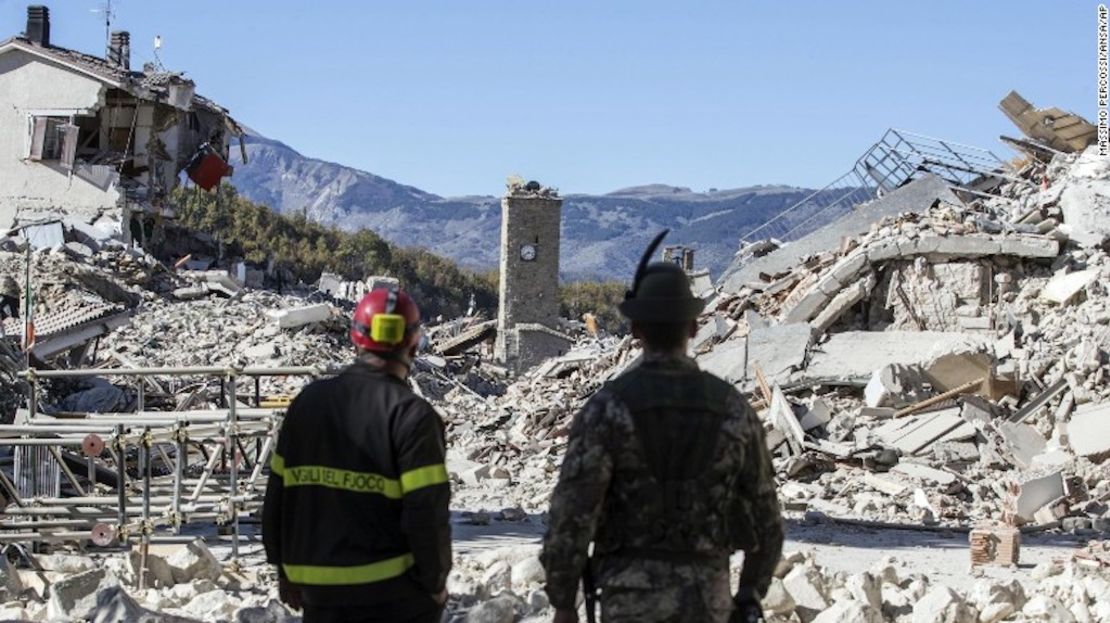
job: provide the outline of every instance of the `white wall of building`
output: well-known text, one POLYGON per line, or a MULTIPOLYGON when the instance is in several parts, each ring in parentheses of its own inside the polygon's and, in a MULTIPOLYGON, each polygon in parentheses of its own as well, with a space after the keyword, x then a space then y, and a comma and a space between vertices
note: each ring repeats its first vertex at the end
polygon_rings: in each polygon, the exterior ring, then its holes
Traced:
POLYGON ((100 82, 20 50, 11 50, 0 55, 0 228, 49 216, 63 216, 92 219, 103 211, 115 210, 119 199, 118 176, 113 167, 105 165, 76 165, 71 173, 57 161, 32 161, 28 159, 30 139, 30 116, 37 114, 64 115, 96 114, 96 109, 102 106, 106 87, 100 82))

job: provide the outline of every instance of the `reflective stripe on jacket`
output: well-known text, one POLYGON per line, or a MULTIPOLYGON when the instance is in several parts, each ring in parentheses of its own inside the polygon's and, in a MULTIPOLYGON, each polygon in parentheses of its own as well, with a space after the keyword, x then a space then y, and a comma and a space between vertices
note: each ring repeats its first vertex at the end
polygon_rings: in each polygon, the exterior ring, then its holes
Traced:
POLYGON ((373 603, 400 600, 411 594, 426 596, 443 590, 450 565, 449 491, 442 421, 431 405, 411 392, 406 384, 365 363, 356 363, 334 378, 315 382, 306 387, 288 409, 271 462, 271 474, 263 510, 263 537, 269 562, 276 564, 290 581, 303 585, 307 603, 373 603))

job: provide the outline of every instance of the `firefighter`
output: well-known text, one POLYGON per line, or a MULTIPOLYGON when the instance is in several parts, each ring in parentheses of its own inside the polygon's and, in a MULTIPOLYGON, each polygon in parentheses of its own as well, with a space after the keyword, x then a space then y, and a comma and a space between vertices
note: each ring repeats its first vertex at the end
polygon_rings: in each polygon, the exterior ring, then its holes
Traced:
POLYGON ((443 422, 434 408, 411 391, 406 381, 421 336, 419 309, 404 291, 377 288, 364 296, 355 309, 349 334, 357 350, 357 360, 334 378, 309 383, 293 401, 284 420, 272 462, 263 511, 263 537, 268 561, 278 566, 280 599, 296 610, 303 606, 305 623, 340 621, 438 622, 446 599, 445 583, 451 564, 448 481, 443 422))
POLYGON ((602 387, 575 416, 549 514, 549 523, 541 558, 547 574, 547 594, 556 610, 555 623, 577 622, 576 596, 580 579, 584 586, 588 619, 592 622, 596 589, 600 589, 601 619, 608 623, 697 622, 701 623, 748 622, 762 620, 760 597, 767 589, 781 554, 784 532, 762 426, 748 402, 728 383, 700 369, 687 355, 687 340, 695 333, 704 302, 692 295, 686 273, 674 263, 647 263, 664 234, 659 235, 643 256, 631 288, 620 308, 645 348, 641 364, 602 387), (746 551, 738 592, 731 594, 728 558, 737 548, 746 551), (586 554, 593 542, 593 560, 586 554))

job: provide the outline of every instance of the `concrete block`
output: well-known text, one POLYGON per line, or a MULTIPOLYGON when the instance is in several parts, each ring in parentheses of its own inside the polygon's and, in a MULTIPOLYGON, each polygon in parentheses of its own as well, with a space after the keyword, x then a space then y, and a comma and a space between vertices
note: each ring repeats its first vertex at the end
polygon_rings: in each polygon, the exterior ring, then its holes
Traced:
POLYGON ((1102 179, 1070 183, 1062 192, 1058 203, 1063 215, 1069 237, 1081 245, 1091 247, 1101 244, 1110 234, 1110 182, 1102 179))
POLYGON ((1077 294, 1098 279, 1099 271, 1095 269, 1090 269, 1064 274, 1059 274, 1050 279, 1040 293, 1039 298, 1044 301, 1063 305, 1073 301, 1077 294))
POLYGON ((326 321, 332 317, 334 310, 331 305, 324 303, 302 307, 280 310, 274 310, 267 312, 268 316, 275 320, 281 329, 291 329, 313 323, 326 321))
POLYGON ((838 320, 842 314, 865 298, 873 285, 873 280, 862 279, 846 287, 836 294, 824 309, 822 309, 810 323, 818 333, 823 333, 838 320))
POLYGON ((1044 452, 1046 447, 1046 441, 1037 429, 1030 425, 1005 421, 996 422, 995 427, 1003 439, 1009 452, 1018 466, 1026 469, 1032 466, 1034 458, 1044 452))
POLYGON ((845 583, 845 587, 857 601, 876 610, 881 610, 882 606, 881 591, 881 586, 882 580, 877 576, 865 571, 865 572, 849 576, 845 583))
POLYGON ((803 430, 807 431, 827 424, 832 418, 832 413, 830 408, 824 400, 817 398, 799 421, 803 430))
POLYGON ((513 623, 516 619, 516 612, 518 605, 518 599, 510 593, 506 593, 481 603, 470 609, 465 618, 465 623, 513 623))
POLYGON ((19 571, 14 568, 6 556, 0 556, 0 600, 5 602, 17 598, 23 592, 24 588, 19 571))
POLYGON ((748 347, 746 338, 734 338, 717 344, 708 352, 698 356, 696 360, 700 368, 720 378, 733 383, 739 382, 747 378, 748 347))
POLYGON ((222 565, 209 550, 203 540, 198 538, 184 546, 179 548, 165 560, 172 569, 173 579, 178 583, 184 583, 202 579, 217 581, 223 573, 222 565))
MULTIPOLYGON (((913 455, 928 449, 937 440, 950 441, 949 434, 960 429, 965 423, 959 415, 959 408, 952 408, 905 418, 906 423, 902 427, 892 430, 883 432, 880 437, 886 445, 892 446, 902 451, 903 455, 913 455)), ((975 434, 975 429, 969 426, 971 435, 975 434)))
POLYGON ((999 242, 991 238, 971 235, 965 236, 947 236, 938 241, 936 254, 940 255, 962 257, 979 257, 999 254, 1001 247, 999 242))
POLYGON ((545 580, 545 571, 538 557, 533 556, 520 561, 511 566, 511 578, 513 586, 526 587, 543 584, 545 580))
POLYGON ((899 257, 899 249, 897 245, 889 242, 882 242, 872 244, 866 248, 866 252, 868 260, 871 264, 882 262, 899 257))
POLYGON ((1000 254, 1014 256, 1032 258, 1053 258, 1059 256, 1059 242, 1049 237, 1035 236, 1019 236, 1009 235, 1000 239, 1000 254))
POLYGON ((1015 505, 1015 513, 1018 518, 1027 521, 1031 521, 1035 512, 1050 503, 1064 496, 1065 492, 1063 480, 1061 471, 1046 476, 1029 480, 1021 484, 1020 489, 1015 505))
POLYGON ((974 442, 954 441, 951 442, 938 442, 934 444, 932 448, 934 458, 938 461, 945 464, 960 463, 969 463, 977 461, 980 457, 980 451, 974 442))
POLYGON ((811 623, 819 613, 830 606, 827 592, 822 575, 816 568, 805 564, 794 567, 783 580, 784 586, 796 604, 796 612, 801 620, 805 623, 811 623))
POLYGON ((783 318, 783 324, 802 323, 807 322, 819 313, 822 308, 826 305, 829 299, 829 295, 817 289, 813 289, 792 308, 786 314, 783 318))
POLYGON ((829 608, 819 614, 813 619, 813 623, 880 623, 884 620, 880 609, 853 599, 851 600, 838 600, 829 608))
POLYGON ((975 616, 959 594, 944 585, 936 585, 926 592, 924 596, 913 605, 912 623, 958 623, 974 620, 975 616))
POLYGON ((891 364, 876 370, 873 374, 864 389, 865 404, 869 407, 900 407, 915 403, 926 398, 929 394, 925 388, 926 380, 919 367, 891 364))
MULTIPOLYGON (((747 348, 748 370, 752 370, 752 364, 758 364, 770 381, 776 379, 803 365, 812 339, 812 328, 806 323, 782 324, 753 331, 748 335, 747 348)), ((749 372, 748 376, 754 376, 754 372, 749 372)))
POLYGON ((120 586, 113 586, 102 590, 98 593, 95 608, 95 616, 91 619, 91 623, 110 623, 131 622, 154 623, 195 623, 197 619, 186 618, 158 611, 149 610, 142 607, 120 586))
POLYGON ((743 314, 743 318, 750 330, 761 329, 769 326, 769 322, 753 309, 746 309, 743 314))
POLYGON ((1039 621, 1074 621, 1075 617, 1068 610, 1063 603, 1049 596, 1041 594, 1036 594, 1025 605, 1022 609, 1022 614, 1026 616, 1026 620, 1039 621))
POLYGON ((51 585, 49 600, 47 606, 48 617, 52 620, 59 619, 67 620, 78 619, 88 619, 94 614, 97 604, 97 594, 100 590, 118 585, 118 580, 103 569, 92 569, 65 578, 51 585))
POLYGON ((894 497, 902 496, 909 488, 908 484, 893 477, 879 474, 869 473, 865 473, 862 478, 862 482, 870 487, 887 495, 894 497))
MULTIPOLYGON (((156 588, 168 588, 175 585, 174 570, 164 558, 151 552, 146 557, 146 586, 156 588)), ((135 578, 139 578, 142 561, 140 552, 133 549, 129 558, 131 575, 135 578)))
POLYGON ((922 481, 927 481, 944 486, 952 484, 956 481, 956 476, 948 472, 918 463, 902 461, 891 468, 891 471, 903 474, 922 481))
POLYGON ((230 620, 238 608, 237 604, 230 594, 221 589, 203 592, 183 606, 182 610, 191 615, 203 621, 213 621, 230 620))
POLYGON ((940 250, 943 237, 934 235, 927 235, 913 241, 914 254, 919 255, 926 255, 936 253, 940 250))
POLYGON ((786 589, 782 580, 777 577, 773 577, 766 593, 761 600, 761 604, 764 610, 780 616, 788 616, 796 609, 796 604, 794 600, 786 589))
POLYGON ((1082 457, 1099 457, 1110 454, 1110 403, 1088 404, 1079 406, 1076 410, 1067 426, 1068 439, 1072 449, 1075 454, 1082 457))
POLYGON ((983 336, 956 332, 918 331, 847 331, 830 335, 827 341, 815 347, 808 365, 797 381, 865 386, 875 370, 891 364, 913 365, 926 363, 946 353, 988 350, 993 346, 993 339, 988 339, 983 336))
POLYGON ((858 277, 868 264, 867 253, 862 250, 858 250, 851 253, 832 267, 831 271, 832 275, 842 283, 849 283, 858 277))

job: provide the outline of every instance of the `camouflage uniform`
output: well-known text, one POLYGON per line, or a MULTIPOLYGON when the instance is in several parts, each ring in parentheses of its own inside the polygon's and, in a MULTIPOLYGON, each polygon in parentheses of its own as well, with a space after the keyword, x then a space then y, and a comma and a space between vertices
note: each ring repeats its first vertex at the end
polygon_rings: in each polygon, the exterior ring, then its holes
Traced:
POLYGON ((732 386, 702 371, 687 357, 648 356, 640 366, 603 387, 575 417, 559 480, 552 499, 542 561, 547 572, 547 594, 555 608, 574 609, 578 583, 587 560, 588 545, 594 541, 594 574, 600 595, 603 622, 689 621, 726 622, 732 609, 728 557, 738 547, 746 552, 740 585, 765 593, 782 550, 783 528, 762 427, 749 405, 732 386))

